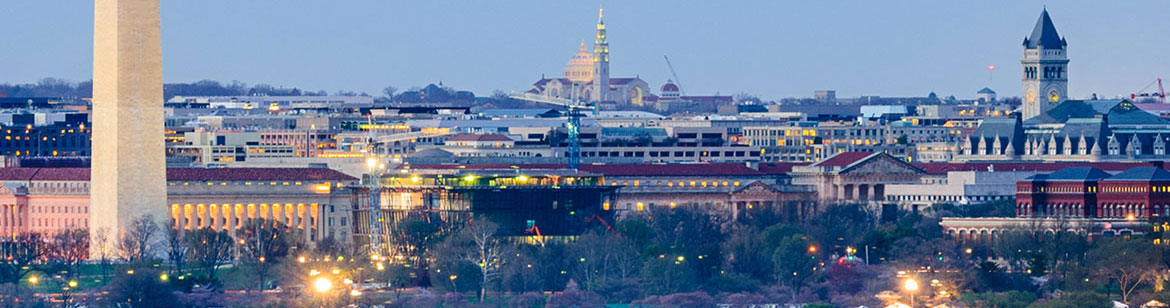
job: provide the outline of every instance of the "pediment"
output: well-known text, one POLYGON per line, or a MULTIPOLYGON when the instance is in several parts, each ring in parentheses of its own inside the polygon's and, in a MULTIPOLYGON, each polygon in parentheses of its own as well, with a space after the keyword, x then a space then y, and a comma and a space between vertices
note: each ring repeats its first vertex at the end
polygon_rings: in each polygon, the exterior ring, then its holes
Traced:
POLYGON ((845 169, 841 170, 839 174, 861 175, 884 174, 924 174, 925 172, 921 169, 902 160, 886 154, 874 156, 870 158, 854 164, 845 169))
POLYGON ((752 183, 733 191, 733 194, 775 194, 780 192, 769 185, 757 181, 752 183))

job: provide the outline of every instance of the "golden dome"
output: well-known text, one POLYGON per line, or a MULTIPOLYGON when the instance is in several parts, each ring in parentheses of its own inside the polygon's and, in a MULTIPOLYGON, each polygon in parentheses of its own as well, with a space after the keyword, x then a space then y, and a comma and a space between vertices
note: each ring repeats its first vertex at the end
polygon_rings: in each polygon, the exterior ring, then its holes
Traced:
POLYGON ((586 45, 582 42, 579 50, 568 62, 564 70, 564 77, 574 82, 579 82, 586 83, 592 81, 593 77, 593 69, 592 54, 586 50, 586 45))

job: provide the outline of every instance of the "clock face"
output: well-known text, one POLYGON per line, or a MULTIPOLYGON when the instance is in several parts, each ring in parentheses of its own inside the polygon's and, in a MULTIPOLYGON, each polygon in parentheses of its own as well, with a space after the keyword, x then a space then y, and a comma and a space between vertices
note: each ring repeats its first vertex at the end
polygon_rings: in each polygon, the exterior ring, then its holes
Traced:
POLYGON ((1035 98, 1036 96, 1035 92, 1030 90, 1030 91, 1027 92, 1026 97, 1026 101, 1030 103, 1033 102, 1035 102, 1035 98))
POLYGON ((1049 93, 1048 97, 1051 102, 1055 102, 1059 101, 1061 97, 1060 96, 1058 92, 1054 90, 1049 93))

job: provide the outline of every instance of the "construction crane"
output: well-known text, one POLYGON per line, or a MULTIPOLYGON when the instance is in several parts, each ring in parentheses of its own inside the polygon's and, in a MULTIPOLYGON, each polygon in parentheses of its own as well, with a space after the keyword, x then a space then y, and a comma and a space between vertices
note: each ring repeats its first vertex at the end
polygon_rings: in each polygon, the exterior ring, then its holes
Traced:
POLYGON ((683 96, 686 96, 684 87, 682 86, 681 81, 678 77, 675 70, 672 65, 668 57, 664 55, 664 59, 673 78, 675 85, 678 86, 680 94, 683 96))
POLYGON ((369 253, 374 258, 386 256, 385 252, 382 248, 382 241, 384 236, 383 227, 384 219, 382 215, 381 200, 382 189, 380 180, 386 167, 384 163, 380 161, 373 148, 374 140, 374 127, 371 114, 367 119, 369 124, 366 151, 367 174, 363 179, 363 184, 366 188, 368 192, 368 203, 364 208, 369 212, 369 253))
POLYGON ((1140 97, 1145 98, 1156 97, 1161 104, 1166 104, 1166 98, 1167 94, 1163 87, 1162 80, 1161 78, 1156 78, 1155 80, 1148 84, 1140 90, 1135 93, 1131 94, 1131 99, 1135 100, 1140 97), (1158 92, 1149 93, 1145 93, 1145 91, 1155 84, 1157 84, 1158 92))
POLYGON ((580 118, 584 116, 583 111, 590 110, 596 115, 597 109, 592 103, 584 103, 575 98, 571 99, 567 99, 534 94, 532 93, 525 92, 518 94, 513 94, 508 97, 512 98, 539 103, 561 106, 567 109, 567 121, 566 126, 568 133, 569 148, 567 154, 569 168, 575 171, 579 170, 581 157, 580 146, 580 118))

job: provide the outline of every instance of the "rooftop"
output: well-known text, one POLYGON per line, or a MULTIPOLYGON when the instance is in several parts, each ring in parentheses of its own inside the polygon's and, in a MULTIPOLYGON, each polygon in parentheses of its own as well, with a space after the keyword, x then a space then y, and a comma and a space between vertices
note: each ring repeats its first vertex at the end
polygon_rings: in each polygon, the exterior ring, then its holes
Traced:
POLYGON ((1066 44, 1064 39, 1060 37, 1046 9, 1044 9, 1041 14, 1030 36, 1025 39, 1023 44, 1026 48, 1033 49, 1040 47, 1046 49, 1062 49, 1066 44))
POLYGON ((1117 174, 1105 180, 1106 181, 1170 181, 1170 172, 1162 168, 1154 167, 1137 167, 1117 174))
MULTIPOLYGON (((213 168, 209 169, 199 168, 167 168, 167 181, 273 181, 277 180, 326 181, 354 181, 358 179, 338 171, 326 168, 213 168)), ((0 181, 90 181, 90 168, 0 168, 0 181)))
POLYGON ((1091 181, 1109 178, 1111 175, 1103 170, 1091 167, 1071 167, 1059 170, 1048 175, 1046 180, 1051 181, 1091 181))
POLYGON ((816 163, 812 166, 825 167, 843 167, 851 165, 875 154, 872 152, 843 152, 816 163))

